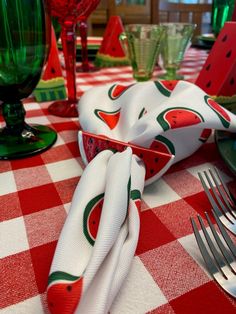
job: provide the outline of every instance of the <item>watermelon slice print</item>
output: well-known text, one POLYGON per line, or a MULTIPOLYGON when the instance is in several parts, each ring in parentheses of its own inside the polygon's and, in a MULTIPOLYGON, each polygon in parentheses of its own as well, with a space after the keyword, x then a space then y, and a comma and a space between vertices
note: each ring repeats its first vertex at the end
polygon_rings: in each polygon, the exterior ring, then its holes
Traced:
POLYGON ((204 144, 210 136, 212 132, 212 129, 203 129, 203 130, 200 136, 199 141, 203 142, 204 144))
POLYGON ((106 149, 110 149, 110 150, 122 152, 128 147, 131 147, 134 154, 135 154, 143 160, 146 170, 145 181, 149 180, 153 178, 162 171, 164 167, 165 167, 171 162, 174 157, 173 155, 157 151, 128 143, 123 142, 114 140, 103 136, 100 136, 86 132, 80 131, 79 136, 80 151, 84 154, 83 158, 86 162, 90 162, 98 153, 106 149))
POLYGON ((89 202, 86 206, 84 211, 83 222, 83 231, 85 236, 90 244, 93 246, 95 242, 99 225, 102 209, 104 198, 104 193, 98 195, 91 200, 89 202))
POLYGON ((173 143, 165 137, 161 135, 158 135, 158 137, 157 135, 152 143, 151 142, 150 149, 154 150, 168 154, 170 154, 174 155, 175 153, 175 149, 173 143))
POLYGON ((160 93, 167 97, 168 97, 172 94, 171 93, 175 87, 178 82, 178 80, 172 80, 168 81, 162 80, 164 81, 156 81, 154 82, 156 86, 160 93))
POLYGON ((223 126, 226 128, 229 128, 231 119, 230 118, 227 112, 216 102, 207 95, 206 96, 205 94, 204 99, 206 103, 217 115, 221 121, 223 126))
POLYGON ((98 109, 94 109, 96 110, 94 112, 97 117, 105 123, 106 123, 111 130, 115 128, 119 120, 120 116, 120 110, 122 109, 115 110, 117 111, 109 112, 98 109))
POLYGON ((65 314, 74 313, 79 302, 81 297, 83 284, 83 278, 81 277, 74 276, 70 274, 63 272, 58 271, 53 273, 49 277, 48 284, 49 284, 47 292, 47 299, 50 311, 50 313, 55 314, 65 314))
POLYGON ((134 201, 137 208, 140 213, 141 209, 141 192, 138 190, 132 190, 131 193, 131 199, 134 201))
POLYGON ((160 124, 164 131, 166 131, 170 129, 174 129, 178 128, 185 127, 197 124, 198 124, 205 121, 201 114, 194 110, 181 107, 172 107, 174 108, 169 108, 162 112, 157 116, 157 122, 160 124))
POLYGON ((110 99, 114 100, 118 98, 128 89, 132 86, 133 86, 133 84, 129 85, 113 84, 115 85, 111 86, 108 92, 108 97, 109 95, 110 99))

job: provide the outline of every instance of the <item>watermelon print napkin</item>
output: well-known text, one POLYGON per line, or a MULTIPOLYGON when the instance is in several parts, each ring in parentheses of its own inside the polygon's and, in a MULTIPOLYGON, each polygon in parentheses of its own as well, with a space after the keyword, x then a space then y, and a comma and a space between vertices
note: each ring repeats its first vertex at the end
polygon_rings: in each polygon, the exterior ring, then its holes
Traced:
MULTIPOLYGON (((147 149, 151 151, 155 150, 159 152, 159 158, 157 162, 150 156, 145 156, 144 161, 148 175, 145 179, 146 186, 158 179, 173 164, 193 154, 210 136, 212 129, 224 130, 236 132, 236 116, 222 107, 209 97, 203 90, 191 83, 183 81, 147 81, 126 86, 117 84, 93 88, 86 92, 81 99, 78 107, 80 124, 83 132, 79 134, 79 140, 81 155, 85 164, 106 147, 105 142, 109 139, 110 143, 107 147, 120 149, 113 141, 117 141, 147 149), (90 132, 90 143, 88 139, 87 132, 90 132), (92 134, 99 135, 100 141, 92 134)), ((142 153, 137 155, 143 160, 142 153)))
POLYGON ((59 239, 50 271, 47 294, 49 310, 53 313, 66 314, 73 313, 86 314, 107 313, 121 286, 129 270, 136 248, 139 232, 139 221, 140 201, 144 186, 156 180, 174 163, 193 154, 207 139, 211 133, 211 129, 218 129, 236 132, 236 119, 235 115, 221 107, 200 89, 193 84, 182 81, 150 81, 126 86, 118 84, 93 88, 85 93, 81 98, 79 104, 79 120, 83 131, 79 133, 79 143, 81 155, 86 166, 74 194, 69 213, 59 239))
POLYGON ((137 157, 132 154, 132 150, 129 148, 123 152, 114 154, 111 150, 102 151, 85 169, 75 192, 69 213, 59 239, 50 272, 47 293, 48 305, 51 313, 89 313, 107 313, 112 302, 128 272, 137 244, 139 232, 139 218, 140 198, 143 190, 145 170, 143 165, 137 157))

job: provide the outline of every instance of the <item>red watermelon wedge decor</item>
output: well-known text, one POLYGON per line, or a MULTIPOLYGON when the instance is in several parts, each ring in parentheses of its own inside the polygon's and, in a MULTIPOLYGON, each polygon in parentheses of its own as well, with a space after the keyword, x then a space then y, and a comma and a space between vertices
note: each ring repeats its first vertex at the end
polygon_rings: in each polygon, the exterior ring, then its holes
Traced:
POLYGON ((137 155, 144 162, 146 170, 145 180, 149 182, 153 180, 158 175, 162 172, 164 168, 168 167, 172 161, 174 157, 174 155, 161 152, 128 143, 123 142, 114 140, 110 138, 103 136, 96 135, 88 132, 80 131, 79 134, 79 144, 80 148, 81 156, 86 164, 92 160, 98 153, 104 150, 109 149, 115 152, 116 151, 122 152, 128 147, 132 147, 133 154, 137 155))
POLYGON ((208 57, 203 66, 196 80, 195 84, 205 91, 207 95, 218 96, 231 96, 236 94, 236 47, 235 43, 236 33, 236 22, 226 22, 209 53, 208 57))
POLYGON ((53 273, 49 277, 48 282, 47 299, 50 311, 51 314, 67 314, 74 313, 81 297, 83 284, 83 278, 75 276, 64 272, 58 271, 53 273))
POLYGON ((170 129, 174 129, 184 127, 190 126, 196 124, 198 124, 204 121, 204 119, 201 114, 194 110, 185 108, 183 107, 172 107, 174 108, 169 108, 160 113, 156 118, 158 123, 160 124, 164 131, 166 131, 170 129))
POLYGON ((110 112, 98 109, 94 110, 95 115, 101 120, 105 123, 107 124, 110 129, 114 129, 116 126, 119 120, 120 116, 120 109, 116 110, 117 111, 110 112))
POLYGON ((106 67, 118 65, 127 65, 129 64, 129 60, 125 54, 119 40, 119 37, 122 32, 124 32, 124 28, 120 17, 118 16, 111 16, 106 27, 102 42, 98 52, 97 53, 95 61, 95 65, 99 67, 106 67))
POLYGON ((115 84, 111 86, 108 92, 108 95, 110 99, 114 100, 118 98, 128 89, 132 86, 133 86, 133 84, 127 85, 115 84))
POLYGON ((98 195, 91 200, 90 200, 86 206, 84 211, 83 222, 83 231, 85 236, 90 244, 93 246, 95 242, 99 225, 100 219, 104 198, 104 193, 98 195))
POLYGON ((63 76, 61 67, 59 57, 56 39, 55 33, 53 27, 51 27, 51 44, 48 58, 44 72, 41 79, 37 85, 33 93, 35 97, 38 102, 54 100, 59 99, 63 99, 67 98, 65 86, 65 81, 63 76))
POLYGON ((204 98, 204 99, 206 103, 217 115, 225 128, 229 128, 230 124, 230 118, 227 112, 216 102, 208 96, 206 95, 204 98))
POLYGON ((156 81, 154 82, 156 86, 160 93, 167 97, 169 97, 171 93, 175 87, 178 82, 177 80, 169 80, 171 81, 163 80, 164 81, 159 80, 161 81, 156 81))

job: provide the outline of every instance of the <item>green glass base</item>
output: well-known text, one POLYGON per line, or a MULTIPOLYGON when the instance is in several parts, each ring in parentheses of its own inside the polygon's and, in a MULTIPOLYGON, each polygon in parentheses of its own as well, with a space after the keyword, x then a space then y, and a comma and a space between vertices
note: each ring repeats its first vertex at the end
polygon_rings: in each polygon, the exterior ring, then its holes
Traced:
POLYGON ((46 150, 52 146, 55 142, 57 138, 56 132, 50 128, 46 126, 40 125, 34 125, 30 126, 26 124, 23 130, 20 135, 18 134, 12 134, 6 127, 1 129, 0 130, 0 159, 3 160, 16 159, 34 155, 41 152, 46 150))
POLYGON ((184 76, 179 74, 171 75, 168 73, 164 73, 166 74, 160 75, 159 74, 158 79, 169 80, 183 80, 184 78, 184 76))

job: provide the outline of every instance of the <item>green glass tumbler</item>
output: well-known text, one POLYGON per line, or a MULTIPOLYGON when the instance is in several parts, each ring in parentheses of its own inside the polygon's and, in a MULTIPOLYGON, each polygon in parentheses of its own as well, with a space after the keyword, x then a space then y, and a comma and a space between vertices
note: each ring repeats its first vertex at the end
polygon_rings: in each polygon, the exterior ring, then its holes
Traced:
POLYGON ((131 24, 125 26, 125 32, 120 35, 120 40, 122 44, 124 51, 130 60, 131 65, 133 73, 133 77, 138 81, 146 81, 151 79, 153 74, 154 68, 157 61, 157 57, 159 52, 160 44, 163 33, 163 27, 158 25, 144 24, 131 24))
POLYGON ((0 159, 13 159, 27 156, 38 153, 52 146, 57 137, 56 132, 47 126, 39 125, 28 125, 25 121, 25 111, 21 100, 27 97, 32 93, 40 78, 43 66, 47 57, 50 39, 50 22, 46 14, 44 0, 0 0, 0 100, 2 103, 2 112, 5 123, 5 127, 0 129, 0 159))
POLYGON ((167 80, 179 80, 185 78, 176 72, 180 69, 182 59, 183 61, 184 54, 192 36, 196 26, 195 24, 187 23, 164 23, 160 25, 162 25, 166 31, 165 32, 161 42, 160 54, 164 69, 167 70, 165 74, 160 76, 159 78, 167 80))

